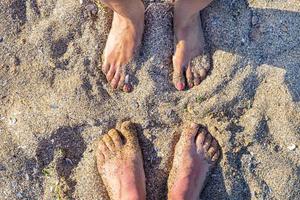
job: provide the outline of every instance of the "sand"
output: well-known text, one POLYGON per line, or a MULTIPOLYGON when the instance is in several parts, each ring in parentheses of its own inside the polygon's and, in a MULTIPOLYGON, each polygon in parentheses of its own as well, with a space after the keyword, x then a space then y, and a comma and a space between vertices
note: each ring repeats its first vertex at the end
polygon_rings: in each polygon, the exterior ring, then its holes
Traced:
POLYGON ((103 185, 97 173, 94 152, 97 139, 122 121, 128 119, 138 124, 140 143, 144 157, 147 186, 148 200, 166 199, 166 183, 172 160, 172 148, 185 122, 192 121, 206 125, 213 136, 217 138, 222 148, 222 159, 213 172, 200 199, 217 200, 230 199, 235 200, 252 199, 300 200, 300 29, 300 5, 298 0, 283 1, 279 0, 216 0, 201 13, 212 60, 213 68, 205 81, 199 86, 188 91, 177 92, 171 83, 172 72, 171 59, 173 51, 172 6, 166 2, 154 1, 147 1, 145 33, 140 53, 133 64, 135 72, 135 87, 133 93, 127 94, 111 90, 99 68, 101 64, 100 56, 105 44, 112 13, 100 7, 96 12, 74 0, 0 0, 0 189, 0 200, 28 199, 32 200, 68 199, 85 200, 108 199, 103 185))

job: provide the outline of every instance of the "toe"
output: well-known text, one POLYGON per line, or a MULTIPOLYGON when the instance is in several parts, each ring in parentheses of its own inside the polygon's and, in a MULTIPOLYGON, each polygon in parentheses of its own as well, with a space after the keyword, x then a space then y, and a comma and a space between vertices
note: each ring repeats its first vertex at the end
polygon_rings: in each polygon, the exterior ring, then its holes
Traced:
POLYGON ((118 67, 114 76, 114 77, 111 82, 111 87, 114 89, 116 89, 118 86, 121 75, 120 72, 120 68, 118 67))
POLYGON ((201 67, 199 70, 199 75, 202 82, 206 77, 207 73, 205 69, 201 67))
POLYGON ((209 155, 207 155, 212 161, 212 159, 215 154, 217 150, 215 147, 211 146, 208 150, 207 153, 209 155))
POLYGON ((212 160, 214 162, 215 162, 219 159, 220 155, 220 150, 217 150, 215 154, 213 155, 212 160))
POLYGON ((103 153, 101 152, 97 152, 96 156, 97 160, 97 164, 99 168, 100 167, 104 164, 105 160, 105 157, 103 153))
POLYGON ((199 151, 203 151, 203 147, 205 140, 207 132, 204 128, 201 128, 198 132, 198 134, 196 140, 197 150, 199 151))
POLYGON ((98 145, 99 153, 102 153, 106 159, 107 157, 108 159, 109 153, 110 151, 106 145, 103 141, 103 139, 101 140, 100 141, 98 145))
POLYGON ((111 66, 106 76, 106 77, 108 81, 108 83, 109 81, 110 83, 113 78, 115 74, 116 70, 117 69, 113 66, 111 66))
POLYGON ((121 132, 124 137, 125 137, 126 141, 125 145, 134 145, 138 144, 137 133, 136 134, 136 129, 134 125, 134 124, 129 121, 126 121, 122 123, 121 128, 121 132))
POLYGON ((189 65, 186 71, 186 76, 188 87, 191 88, 194 86, 193 75, 191 67, 191 65, 189 65))
POLYGON ((189 127, 189 128, 186 129, 183 133, 184 138, 185 138, 190 141, 193 142, 195 141, 195 138, 197 134, 199 127, 199 125, 195 123, 191 123, 189 127))
POLYGON ((111 138, 116 148, 121 148, 122 144, 122 140, 120 136, 120 135, 116 129, 113 129, 109 131, 108 134, 111 138))
POLYGON ((125 80, 125 74, 123 73, 121 73, 120 78, 118 85, 118 89, 123 89, 125 80))
POLYGON ((200 84, 201 83, 201 79, 199 74, 197 73, 199 72, 195 72, 193 73, 194 79, 194 86, 196 86, 200 84))
POLYGON ((208 150, 210 147, 212 141, 212 137, 210 133, 207 133, 206 136, 205 141, 203 147, 205 151, 209 151, 208 150))
POLYGON ((104 62, 102 65, 102 72, 106 75, 108 73, 110 65, 108 64, 110 63, 104 62))
POLYGON ((185 84, 184 71, 184 67, 181 62, 179 62, 174 56, 173 59, 173 65, 174 69, 173 76, 173 84, 175 85, 176 89, 181 91, 185 89, 185 84))
POLYGON ((103 141, 110 151, 114 151, 115 147, 115 146, 111 138, 107 133, 103 138, 103 141))

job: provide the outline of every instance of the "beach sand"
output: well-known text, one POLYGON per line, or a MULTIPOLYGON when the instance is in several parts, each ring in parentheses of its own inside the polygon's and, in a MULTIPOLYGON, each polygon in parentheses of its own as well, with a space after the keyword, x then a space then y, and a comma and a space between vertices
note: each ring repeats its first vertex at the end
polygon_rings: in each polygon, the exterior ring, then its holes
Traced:
POLYGON ((145 33, 140 52, 136 57, 132 65, 135 72, 134 91, 130 94, 112 91, 100 69, 102 53, 111 21, 111 12, 102 7, 85 6, 89 3, 72 0, 0 0, 0 189, 0 200, 26 199, 35 200, 71 199, 84 200, 108 199, 103 185, 96 169, 95 150, 98 138, 112 128, 129 119, 138 125, 138 133, 144 159, 148 200, 166 200, 166 183, 172 162, 173 148, 185 122, 192 121, 205 125, 222 146, 222 158, 212 173, 200 199, 217 200, 251 200, 296 200, 300 198, 300 5, 298 0, 281 1, 257 0, 216 0, 201 13, 213 67, 208 77, 199 86, 184 92, 176 91, 171 82, 172 66, 171 61, 174 43, 172 24, 173 8, 168 2, 154 1, 146 1, 145 33))

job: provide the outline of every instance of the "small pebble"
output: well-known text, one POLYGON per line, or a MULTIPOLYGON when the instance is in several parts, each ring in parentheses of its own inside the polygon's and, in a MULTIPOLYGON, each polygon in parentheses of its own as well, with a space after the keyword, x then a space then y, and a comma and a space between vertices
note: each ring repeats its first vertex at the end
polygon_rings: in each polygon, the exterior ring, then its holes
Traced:
POLYGON ((256 25, 257 24, 259 20, 257 16, 254 15, 252 18, 252 25, 256 25))
POLYGON ((69 165, 73 165, 73 163, 71 159, 67 158, 65 159, 66 161, 69 165))
POLYGON ((129 83, 129 76, 128 73, 125 77, 125 82, 124 80, 125 84, 127 84, 129 83))
POLYGON ((89 12, 94 15, 96 15, 98 11, 96 6, 93 4, 89 4, 85 6, 85 9, 89 12))
POLYGON ((296 145, 294 144, 289 145, 287 148, 289 149, 287 150, 294 151, 296 149, 296 145))
POLYGON ((30 178, 28 174, 25 174, 25 178, 28 182, 30 178))
POLYGON ((15 66, 19 66, 21 62, 19 58, 16 56, 14 58, 14 64, 15 66))
POLYGON ((84 58, 83 63, 84 66, 89 66, 91 63, 92 62, 88 59, 90 58, 84 58))
POLYGON ((50 104, 50 108, 52 109, 56 109, 59 108, 58 105, 54 104, 50 104))
POLYGON ((19 192, 16 194, 17 198, 23 198, 22 194, 19 192))
POLYGON ((15 125, 17 121, 17 119, 15 118, 11 118, 9 121, 10 126, 11 125, 15 125))
POLYGON ((3 42, 3 37, 0 37, 0 43, 3 42))

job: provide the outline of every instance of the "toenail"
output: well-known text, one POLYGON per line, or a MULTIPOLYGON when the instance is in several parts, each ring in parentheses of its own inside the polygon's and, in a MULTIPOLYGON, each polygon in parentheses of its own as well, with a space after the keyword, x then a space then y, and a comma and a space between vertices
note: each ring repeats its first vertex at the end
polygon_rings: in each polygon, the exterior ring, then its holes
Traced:
POLYGON ((129 84, 125 84, 123 88, 124 92, 130 93, 132 90, 132 86, 129 84))
POLYGON ((184 83, 177 83, 177 86, 178 90, 183 90, 185 86, 184 83))

